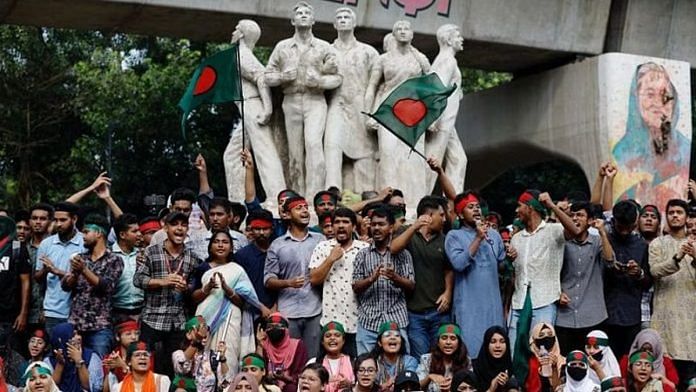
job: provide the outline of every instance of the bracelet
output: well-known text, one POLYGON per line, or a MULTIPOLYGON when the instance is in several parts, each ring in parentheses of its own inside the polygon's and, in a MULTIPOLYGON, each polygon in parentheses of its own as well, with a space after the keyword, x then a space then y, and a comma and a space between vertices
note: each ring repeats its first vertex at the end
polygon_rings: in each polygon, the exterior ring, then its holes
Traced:
POLYGON ((85 365, 85 361, 83 360, 81 360, 75 364, 78 369, 83 367, 85 365))

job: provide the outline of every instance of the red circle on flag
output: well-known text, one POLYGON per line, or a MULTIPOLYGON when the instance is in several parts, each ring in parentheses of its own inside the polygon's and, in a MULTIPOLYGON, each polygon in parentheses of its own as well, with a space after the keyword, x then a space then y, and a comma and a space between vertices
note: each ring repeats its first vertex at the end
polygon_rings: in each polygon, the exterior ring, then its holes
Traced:
POLYGON ((194 95, 198 95, 203 94, 207 92, 212 89, 216 82, 217 78, 217 74, 214 68, 210 66, 206 66, 201 72, 196 83, 194 90, 194 95))
POLYGON ((427 113, 427 108, 424 102, 420 100, 416 100, 409 98, 404 98, 395 103, 392 109, 393 114, 400 122, 409 127, 415 126, 417 124, 424 118, 427 113))

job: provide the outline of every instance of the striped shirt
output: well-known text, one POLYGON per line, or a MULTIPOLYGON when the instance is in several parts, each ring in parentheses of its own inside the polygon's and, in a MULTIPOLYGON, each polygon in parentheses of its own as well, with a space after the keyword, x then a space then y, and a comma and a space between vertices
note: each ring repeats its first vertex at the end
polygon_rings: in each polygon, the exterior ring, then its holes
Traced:
MULTIPOLYGON (((377 331, 382 323, 389 321, 397 322, 400 327, 405 328, 408 324, 408 316, 405 291, 386 277, 380 277, 364 291, 358 295, 359 312, 358 319, 359 325, 368 330, 377 331)), ((378 252, 374 244, 360 250, 355 257, 354 268, 352 279, 353 284, 370 276, 382 264, 392 262, 395 273, 414 282, 414 270, 411 255, 406 249, 396 254, 392 254, 387 250, 383 256, 378 252)))
POLYGON ((185 322, 185 316, 183 295, 177 292, 171 287, 148 289, 147 286, 151 279, 165 279, 170 272, 179 274, 188 280, 191 276, 195 266, 201 263, 192 254, 191 250, 185 249, 176 257, 171 256, 162 243, 149 246, 145 250, 145 261, 139 265, 133 279, 134 285, 145 290, 145 306, 142 313, 141 320, 155 330, 164 331, 182 330, 185 322))

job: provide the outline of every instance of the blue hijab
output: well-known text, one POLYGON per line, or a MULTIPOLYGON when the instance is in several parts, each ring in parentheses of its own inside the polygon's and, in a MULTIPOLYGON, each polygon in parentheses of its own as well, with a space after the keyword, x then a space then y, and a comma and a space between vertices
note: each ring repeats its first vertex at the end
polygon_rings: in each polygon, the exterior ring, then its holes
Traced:
MULTIPOLYGON (((67 352, 67 344, 73 337, 74 333, 74 329, 72 325, 68 323, 62 323, 55 326, 51 331, 50 337, 51 345, 54 350, 61 349, 65 360, 64 369, 62 373, 62 377, 58 385, 59 389, 63 392, 81 392, 82 388, 79 379, 76 366, 68 357, 67 352)), ((85 362, 85 366, 89 366, 90 360, 94 352, 83 345, 82 350, 82 358, 85 362)), ((57 362, 55 355, 52 351, 49 356, 50 363, 55 369, 57 362)))

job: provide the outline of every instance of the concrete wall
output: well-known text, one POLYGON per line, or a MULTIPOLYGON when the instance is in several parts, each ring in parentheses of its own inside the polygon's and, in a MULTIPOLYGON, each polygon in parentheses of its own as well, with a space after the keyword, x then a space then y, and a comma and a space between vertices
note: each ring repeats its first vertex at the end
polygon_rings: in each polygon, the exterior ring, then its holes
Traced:
MULTIPOLYGON (((466 40, 466 48, 460 59, 464 65, 488 69, 515 71, 566 60, 577 54, 598 54, 602 52, 611 0, 528 0, 520 1, 498 0, 312 0, 317 20, 316 35, 331 41, 335 36, 332 25, 335 9, 344 5, 355 10, 359 20, 359 37, 381 49, 382 36, 390 30, 394 22, 400 19, 410 20, 416 34, 415 45, 426 53, 435 54, 437 47, 434 35, 440 25, 451 22, 459 25, 466 40)), ((297 0, 14 0, 0 0, 0 22, 6 23, 107 30, 190 38, 198 40, 227 41, 238 19, 249 16, 259 21, 263 29, 262 44, 271 45, 292 33, 289 21, 290 10, 297 0)))
MULTIPOLYGON (((480 188, 510 168, 527 165, 555 158, 563 158, 577 163, 584 171, 590 184, 594 181, 600 162, 613 159, 612 148, 625 131, 630 86, 637 65, 651 61, 667 66, 679 95, 679 121, 672 128, 691 141, 691 108, 689 63, 615 53, 602 55, 542 73, 518 79, 500 87, 464 96, 456 125, 469 159, 466 187, 480 188)), ((688 168, 689 161, 682 163, 688 168)))

